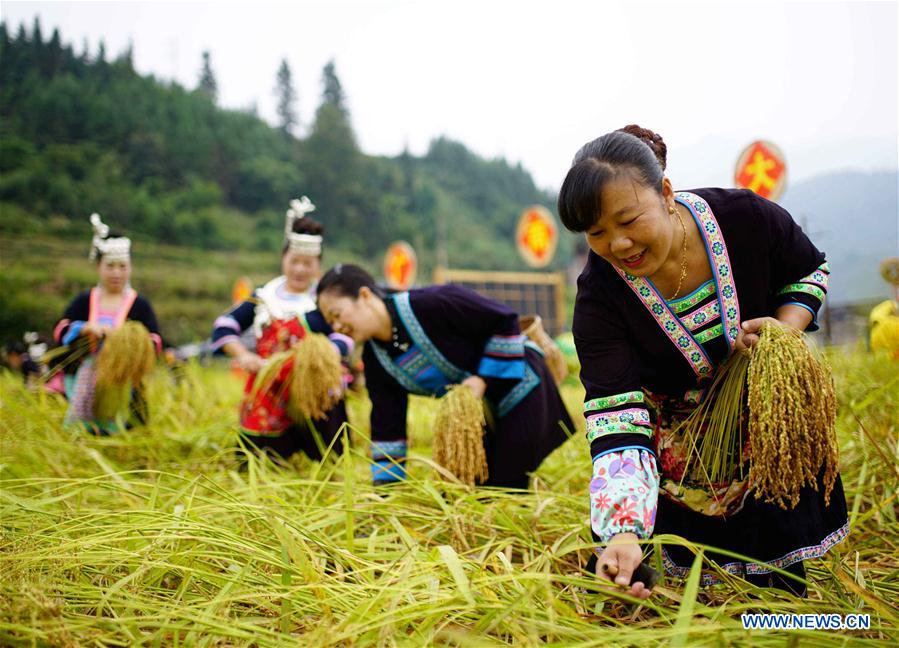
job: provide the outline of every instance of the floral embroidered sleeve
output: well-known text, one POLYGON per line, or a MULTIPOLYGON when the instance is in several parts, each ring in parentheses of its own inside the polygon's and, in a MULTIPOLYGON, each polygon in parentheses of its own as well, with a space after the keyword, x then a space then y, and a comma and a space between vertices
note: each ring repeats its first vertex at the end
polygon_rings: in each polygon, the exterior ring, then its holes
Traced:
POLYGON ((630 532, 641 538, 649 538, 653 531, 657 508, 659 485, 655 456, 644 449, 627 449, 622 451, 610 451, 594 458, 592 478, 589 489, 590 493, 591 527, 597 540, 604 543, 609 541, 614 535, 630 532))
POLYGON ((817 313, 823 304, 826 296, 830 272, 828 263, 824 262, 812 273, 796 281, 785 286, 778 291, 777 296, 778 305, 795 304, 810 311, 813 317, 813 321, 807 329, 813 331, 819 328, 816 321, 817 313))
POLYGON ((643 391, 633 391, 606 397, 592 399, 584 405, 588 441, 593 452, 593 470, 590 490, 591 528, 599 542, 606 542, 617 533, 632 532, 643 538, 651 536, 654 524, 659 482, 655 457, 650 445, 652 430, 643 391))
POLYGON ((590 485, 590 520, 595 539, 604 543, 617 534, 631 531, 643 539, 652 534, 658 495, 658 480, 652 424, 640 382, 635 352, 630 342, 626 326, 617 316, 618 309, 608 301, 598 281, 581 276, 573 324, 573 331, 581 366, 581 379, 586 391, 584 413, 593 469, 590 485))

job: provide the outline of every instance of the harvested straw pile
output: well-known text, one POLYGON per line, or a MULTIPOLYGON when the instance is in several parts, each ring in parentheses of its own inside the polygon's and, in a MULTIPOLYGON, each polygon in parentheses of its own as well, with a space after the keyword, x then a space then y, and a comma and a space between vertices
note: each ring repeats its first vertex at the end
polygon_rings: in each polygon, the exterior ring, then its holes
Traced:
POLYGON ((140 386, 156 365, 153 343, 147 330, 142 323, 127 320, 122 326, 110 332, 104 339, 103 346, 97 357, 96 385, 94 409, 95 416, 100 420, 111 420, 128 407, 132 387, 140 386))
POLYGON ((489 475, 483 441, 484 429, 486 424, 482 403, 466 385, 455 385, 440 400, 435 426, 434 444, 434 460, 448 470, 465 484, 472 485, 486 481, 489 475))
MULTIPOLYGON (((619 590, 599 590, 595 576, 581 569, 595 547, 585 520, 591 465, 582 439, 571 439, 540 465, 529 491, 481 490, 436 480, 423 461, 407 466, 412 478, 388 492, 371 484, 366 430, 347 429, 358 442, 336 462, 297 462, 287 469, 256 455, 248 456, 245 470, 237 470, 235 408, 243 396, 242 385, 219 366, 186 365, 177 384, 169 372, 155 371, 145 389, 155 417, 141 433, 100 437, 71 434, 62 424, 67 406, 63 400, 27 389, 20 376, 0 371, 0 440, 3 450, 0 508, 3 530, 0 569, 0 645, 199 645, 268 648, 295 646, 631 645, 645 647, 708 645, 781 648, 790 642, 832 648, 896 645, 899 640, 899 555, 896 504, 899 387, 894 364, 860 350, 834 348, 829 355, 840 399, 837 426, 853 532, 825 558, 807 561, 808 599, 756 587, 704 559, 687 582, 672 577, 640 605, 619 590), (869 629, 745 630, 741 613, 817 614, 870 614, 869 629), (699 578, 706 569, 726 584, 704 589, 699 578)), ((431 447, 438 400, 413 397, 408 404, 409 441, 419 448, 431 447)), ((366 419, 369 404, 351 396, 347 405, 360 421, 366 419)), ((583 400, 581 387, 565 386, 561 392, 573 408, 583 400)), ((660 551, 654 551, 650 565, 662 570, 660 551)))

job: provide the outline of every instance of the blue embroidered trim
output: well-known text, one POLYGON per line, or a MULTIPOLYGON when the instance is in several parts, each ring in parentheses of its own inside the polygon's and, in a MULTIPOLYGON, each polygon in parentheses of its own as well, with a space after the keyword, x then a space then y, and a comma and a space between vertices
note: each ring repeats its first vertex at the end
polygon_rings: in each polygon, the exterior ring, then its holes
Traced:
POLYGON ((514 379, 521 379, 524 373, 525 361, 520 358, 504 360, 494 359, 496 358, 483 357, 477 371, 478 375, 495 378, 514 379))
POLYGON ((673 308, 675 308, 695 295, 706 288, 710 284, 714 282, 710 279, 703 283, 690 293, 686 295, 670 301, 666 300, 667 303, 673 308))
POLYGON ((427 391, 421 386, 391 359, 387 353, 376 342, 369 342, 376 357, 384 369, 405 389, 413 394, 422 395, 430 395, 431 392, 427 391))
MULTIPOLYGON (((755 563, 733 562, 719 565, 721 569, 731 574, 739 576, 772 573, 772 568, 783 569, 797 562, 821 557, 837 544, 846 538, 849 533, 849 522, 847 521, 838 529, 827 535, 816 545, 799 548, 771 561, 755 563)), ((681 578, 686 578, 691 568, 680 566, 673 561, 666 549, 662 547, 662 554, 663 564, 667 573, 681 578)), ((718 584, 722 582, 717 576, 711 573, 702 574, 701 580, 703 586, 718 584)))
POLYGON ((504 357, 519 358, 523 356, 525 335, 517 335, 515 336, 492 336, 485 345, 484 354, 504 357))
POLYGON ((407 453, 407 442, 402 440, 395 441, 371 441, 371 454, 373 460, 379 460, 389 458, 397 459, 406 457, 407 453))
POLYGON ((460 383, 471 375, 448 361, 430 340, 412 311, 408 291, 393 295, 399 316, 409 333, 413 341, 432 364, 452 383, 460 383))
POLYGON ((515 407, 532 391, 540 384, 540 378, 527 362, 525 366, 524 376, 518 384, 510 390, 506 396, 500 401, 497 407, 499 417, 503 417, 507 414, 515 407))

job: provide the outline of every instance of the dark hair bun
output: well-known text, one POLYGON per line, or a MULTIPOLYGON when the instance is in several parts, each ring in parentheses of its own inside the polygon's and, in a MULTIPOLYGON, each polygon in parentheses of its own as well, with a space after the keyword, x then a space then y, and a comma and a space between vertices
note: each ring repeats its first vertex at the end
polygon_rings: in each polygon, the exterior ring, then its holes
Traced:
POLYGON ((650 147, 655 155, 663 171, 666 169, 667 161, 667 146, 663 140, 662 136, 648 129, 643 128, 636 124, 632 124, 617 130, 632 135, 640 139, 650 147))
POLYGON ((324 231, 324 227, 322 224, 308 216, 305 216, 294 221, 292 227, 293 233, 299 234, 322 235, 324 231))

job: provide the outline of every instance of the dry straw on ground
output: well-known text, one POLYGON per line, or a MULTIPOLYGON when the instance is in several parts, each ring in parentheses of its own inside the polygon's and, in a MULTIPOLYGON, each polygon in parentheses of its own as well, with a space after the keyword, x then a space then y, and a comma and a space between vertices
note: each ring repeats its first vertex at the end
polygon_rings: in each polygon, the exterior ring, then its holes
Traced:
MULTIPOLYGON (((237 455, 236 415, 243 385, 222 367, 189 366, 174 375, 157 370, 147 384, 152 423, 109 438, 74 434, 61 426, 67 404, 51 396, 27 391, 16 376, 0 374, 0 645, 392 646, 552 645, 561 646, 815 646, 896 645, 899 640, 899 471, 899 384, 895 363, 865 353, 831 352, 838 403, 837 427, 852 533, 823 559, 808 561, 809 599, 759 588, 717 571, 726 583, 709 589, 669 577, 650 599, 638 605, 620 592, 596 592, 595 578, 581 570, 593 547, 588 521, 589 450, 582 429, 539 467, 528 492, 469 487, 436 479, 431 459, 436 401, 413 396, 409 404, 410 455, 407 482, 384 488, 371 486, 368 450, 368 400, 352 397, 347 403, 355 442, 343 456, 318 463, 296 456, 286 469, 250 454, 244 470, 237 455), (739 619, 742 612, 871 614, 868 630, 745 631, 739 619)), ((569 384, 561 390, 572 411, 582 402, 583 391, 569 384)), ((715 569, 703 558, 702 569, 715 569)))

